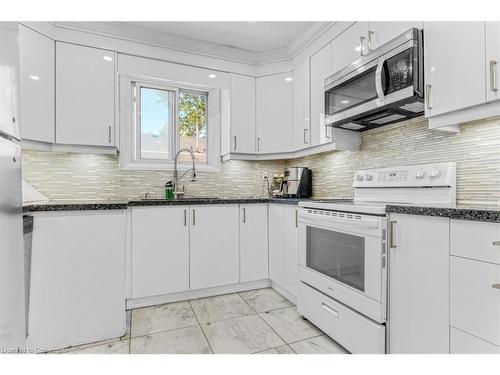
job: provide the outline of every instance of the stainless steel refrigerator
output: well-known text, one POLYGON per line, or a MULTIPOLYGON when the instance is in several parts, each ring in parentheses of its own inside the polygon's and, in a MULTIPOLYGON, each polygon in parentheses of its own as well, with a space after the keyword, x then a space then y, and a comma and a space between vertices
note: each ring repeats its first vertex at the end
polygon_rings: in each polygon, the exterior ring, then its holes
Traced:
POLYGON ((26 327, 25 308, 25 284, 24 277, 25 273, 23 235, 21 161, 20 133, 19 128, 19 111, 18 40, 18 23, 0 22, 0 353, 14 353, 25 347, 26 327))

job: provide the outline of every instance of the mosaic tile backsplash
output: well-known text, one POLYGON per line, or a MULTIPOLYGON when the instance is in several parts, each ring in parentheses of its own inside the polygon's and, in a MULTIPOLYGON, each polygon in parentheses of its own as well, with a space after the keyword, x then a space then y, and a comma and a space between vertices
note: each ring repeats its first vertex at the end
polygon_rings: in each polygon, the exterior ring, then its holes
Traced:
MULTIPOLYGON (((356 169, 397 166, 396 165, 457 161, 457 199, 459 203, 500 205, 500 118, 487 120, 462 125, 460 133, 456 134, 429 130, 425 120, 419 119, 371 130, 362 134, 360 150, 355 152, 331 152, 289 161, 252 162, 248 161, 231 161, 222 163, 220 172, 198 172, 197 182, 184 181, 187 196, 214 197, 260 197, 266 195, 266 188, 261 174, 265 171, 271 176, 275 173, 281 172, 286 165, 311 167, 313 171, 313 191, 315 197, 350 197, 353 174, 356 169)), ((138 171, 120 171, 117 156, 90 154, 78 154, 54 152, 23 151, 23 177, 32 185, 53 200, 126 200, 143 198, 146 191, 154 198, 162 197, 164 183, 172 178, 172 172, 138 171)))

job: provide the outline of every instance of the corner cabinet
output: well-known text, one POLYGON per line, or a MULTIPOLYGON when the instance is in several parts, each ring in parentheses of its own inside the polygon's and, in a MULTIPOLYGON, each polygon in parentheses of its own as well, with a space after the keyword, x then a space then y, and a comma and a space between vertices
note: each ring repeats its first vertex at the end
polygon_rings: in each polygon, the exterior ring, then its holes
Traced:
POLYGON ((310 86, 309 88, 310 79, 309 60, 305 59, 294 68, 293 77, 293 150, 298 150, 310 147, 311 141, 310 116, 310 104, 309 100, 310 96, 310 86))
POLYGON ((288 73, 282 73, 256 78, 256 137, 256 150, 257 154, 290 152, 292 148, 292 128, 293 124, 292 111, 292 72, 288 73))
POLYGON ((229 152, 250 154, 254 154, 256 150, 256 95, 255 91, 256 79, 253 77, 236 74, 231 74, 230 127, 230 148, 229 152))
POLYGON ((59 42, 56 42, 56 143, 72 145, 99 146, 115 146, 115 74, 116 54, 112 51, 59 42))
POLYGON ((486 50, 486 80, 487 84, 486 95, 486 101, 488 102, 500 99, 499 83, 500 65, 500 22, 485 22, 486 50))
POLYGON ((55 42, 45 36, 22 25, 19 25, 19 53, 20 75, 20 104, 22 121, 21 126, 21 139, 26 140, 53 143, 55 142, 55 42))

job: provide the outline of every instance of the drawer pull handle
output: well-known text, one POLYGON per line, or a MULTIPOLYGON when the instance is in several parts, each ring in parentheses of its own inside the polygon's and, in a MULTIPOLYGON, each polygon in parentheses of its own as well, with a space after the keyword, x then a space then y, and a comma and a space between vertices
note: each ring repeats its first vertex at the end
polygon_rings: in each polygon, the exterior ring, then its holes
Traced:
POLYGON ((494 241, 491 243, 495 246, 500 246, 500 241, 494 241))
POLYGON ((500 289, 500 283, 496 283, 492 285, 492 288, 499 289, 500 289))
POLYGON ((323 309, 324 309, 331 314, 337 317, 339 316, 339 315, 338 311, 333 308, 327 304, 323 302, 322 301, 321 305, 323 309))

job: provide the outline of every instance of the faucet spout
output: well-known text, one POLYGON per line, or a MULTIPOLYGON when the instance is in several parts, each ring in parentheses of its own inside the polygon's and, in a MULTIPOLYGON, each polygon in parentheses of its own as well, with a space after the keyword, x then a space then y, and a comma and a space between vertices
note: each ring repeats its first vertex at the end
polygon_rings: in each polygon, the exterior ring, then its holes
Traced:
POLYGON ((174 194, 175 198, 177 198, 179 194, 180 195, 184 194, 184 191, 178 191, 177 186, 178 188, 178 181, 184 177, 189 171, 192 171, 192 173, 190 181, 196 181, 196 180, 195 158, 193 153, 190 149, 184 148, 185 149, 180 149, 177 153, 174 160, 174 194), (179 155, 183 152, 186 152, 190 154, 192 161, 192 168, 186 170, 179 178, 178 173, 178 159, 179 155))

